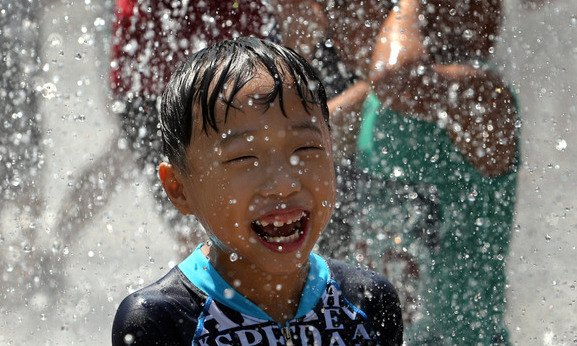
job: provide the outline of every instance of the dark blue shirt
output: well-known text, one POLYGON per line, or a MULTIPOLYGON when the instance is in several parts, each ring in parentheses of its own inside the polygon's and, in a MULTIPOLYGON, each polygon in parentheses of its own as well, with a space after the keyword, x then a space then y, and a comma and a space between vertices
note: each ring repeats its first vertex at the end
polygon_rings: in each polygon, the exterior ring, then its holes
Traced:
POLYGON ((216 271, 202 253, 199 247, 186 259, 159 281, 130 295, 121 303, 115 318, 112 335, 113 345, 340 345, 402 345, 402 321, 400 304, 395 290, 385 278, 375 273, 333 260, 326 261, 318 255, 311 254, 310 259, 311 266, 296 316, 284 324, 277 323, 260 308, 232 288, 216 271))

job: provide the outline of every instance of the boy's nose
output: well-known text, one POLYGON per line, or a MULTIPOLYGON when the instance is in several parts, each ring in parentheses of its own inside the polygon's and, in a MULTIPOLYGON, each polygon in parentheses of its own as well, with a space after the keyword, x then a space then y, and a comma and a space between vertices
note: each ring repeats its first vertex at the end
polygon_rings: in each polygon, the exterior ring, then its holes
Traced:
POLYGON ((261 186, 260 193, 265 197, 270 197, 275 196, 282 197, 286 197, 301 190, 300 176, 297 169, 290 165, 282 165, 275 168, 270 167, 268 173, 261 186))

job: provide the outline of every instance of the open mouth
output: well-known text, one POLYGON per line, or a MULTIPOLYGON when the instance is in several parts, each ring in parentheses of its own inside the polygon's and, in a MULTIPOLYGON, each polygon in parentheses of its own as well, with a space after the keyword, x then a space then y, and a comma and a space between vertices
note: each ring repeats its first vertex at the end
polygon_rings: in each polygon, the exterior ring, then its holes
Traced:
POLYGON ((295 243, 302 238, 305 233, 308 222, 308 212, 300 211, 287 215, 264 218, 252 222, 252 228, 259 236, 263 241, 273 246, 280 247, 295 243))

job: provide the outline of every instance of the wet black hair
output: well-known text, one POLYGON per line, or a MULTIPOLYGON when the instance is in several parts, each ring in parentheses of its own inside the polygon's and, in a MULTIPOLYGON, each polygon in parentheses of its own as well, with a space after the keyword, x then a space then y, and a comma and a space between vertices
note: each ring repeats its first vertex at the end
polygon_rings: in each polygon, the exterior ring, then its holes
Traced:
POLYGON ((225 103, 225 121, 237 93, 258 74, 267 72, 273 78, 274 84, 273 89, 262 99, 256 100, 266 106, 275 101, 278 97, 281 110, 287 117, 283 103, 283 88, 289 83, 293 84, 306 111, 309 112, 313 106, 320 106, 325 122, 329 124, 329 114, 325 90, 320 80, 306 60, 291 49, 275 43, 252 37, 241 37, 217 43, 195 53, 184 63, 178 67, 168 83, 162 96, 160 111, 160 120, 164 153, 170 163, 182 169, 186 169, 186 150, 192 139, 193 127, 193 116, 202 116, 202 130, 206 133, 211 130, 218 131, 215 108, 218 101, 225 103))

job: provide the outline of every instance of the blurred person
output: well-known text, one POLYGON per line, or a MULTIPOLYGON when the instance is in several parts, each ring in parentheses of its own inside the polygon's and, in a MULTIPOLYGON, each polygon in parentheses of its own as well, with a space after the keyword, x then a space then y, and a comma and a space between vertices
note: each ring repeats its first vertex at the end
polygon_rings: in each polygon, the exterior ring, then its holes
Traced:
POLYGON ((400 0, 395 10, 385 21, 374 46, 368 81, 371 89, 363 106, 358 142, 358 165, 365 174, 359 189, 361 214, 367 215, 356 232, 356 260, 387 275, 399 289, 402 301, 407 344, 508 344, 508 332, 504 323, 506 274, 505 267, 513 225, 518 158, 518 110, 513 92, 489 63, 501 21, 501 1, 457 0, 453 1, 431 0, 424 5, 415 0, 400 0))

